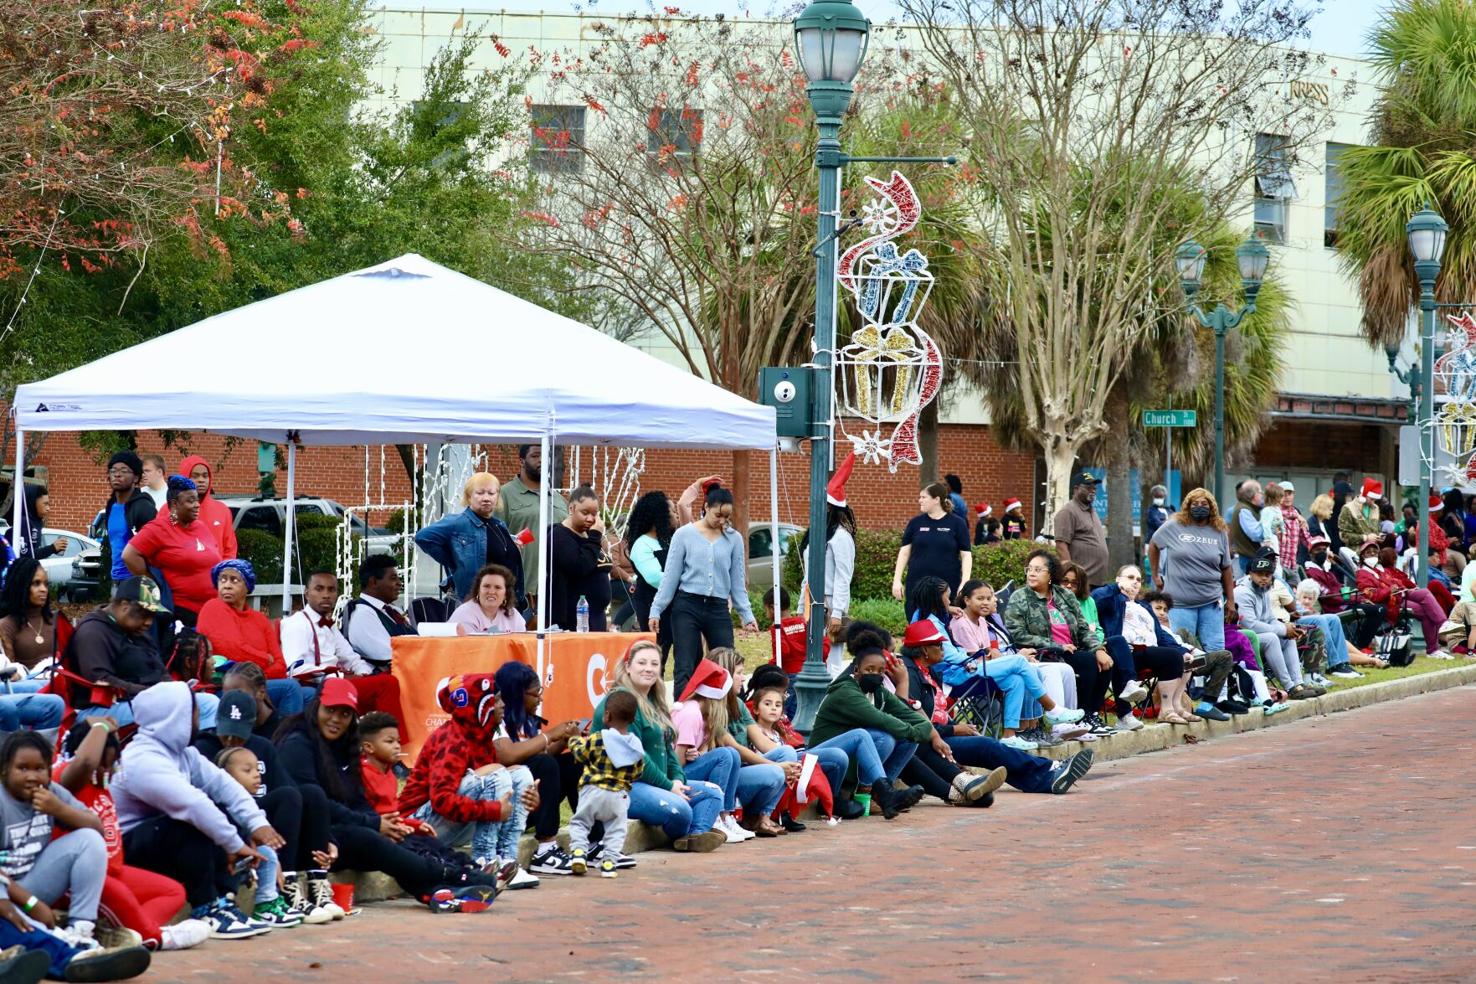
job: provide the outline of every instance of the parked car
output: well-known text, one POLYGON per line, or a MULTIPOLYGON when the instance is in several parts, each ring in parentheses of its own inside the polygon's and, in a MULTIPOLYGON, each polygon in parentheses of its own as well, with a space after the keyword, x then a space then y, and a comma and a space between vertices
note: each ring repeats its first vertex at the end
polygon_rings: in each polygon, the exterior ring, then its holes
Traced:
MULTIPOLYGON (((771 526, 767 523, 750 523, 748 535, 748 552, 747 575, 751 594, 759 594, 773 584, 773 565, 771 548, 772 540, 771 526)), ((804 527, 782 522, 779 526, 781 570, 792 546, 797 546, 799 539, 804 534, 804 527)))
POLYGON ((93 538, 64 529, 42 528, 42 547, 50 546, 63 536, 68 540, 64 551, 41 561, 56 597, 60 601, 80 600, 90 597, 100 586, 100 544, 93 538))
MULTIPOLYGON (((221 497, 219 501, 230 509, 234 519, 234 529, 238 532, 245 530, 260 530, 277 537, 283 537, 286 511, 286 500, 282 498, 267 499, 258 497, 221 497)), ((359 514, 353 514, 349 521, 354 534, 365 538, 368 554, 392 554, 400 551, 402 533, 369 526, 359 514)), ((294 510, 297 515, 327 515, 341 522, 345 514, 345 507, 333 500, 322 498, 294 498, 294 510)))

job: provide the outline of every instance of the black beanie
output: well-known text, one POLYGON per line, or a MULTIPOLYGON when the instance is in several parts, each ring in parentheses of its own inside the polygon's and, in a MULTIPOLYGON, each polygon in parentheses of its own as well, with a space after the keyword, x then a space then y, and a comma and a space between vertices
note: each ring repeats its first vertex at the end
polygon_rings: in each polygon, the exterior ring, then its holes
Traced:
POLYGON ((116 464, 120 463, 129 467, 136 477, 141 477, 143 465, 140 456, 133 451, 124 449, 114 453, 110 458, 108 464, 109 471, 116 464))

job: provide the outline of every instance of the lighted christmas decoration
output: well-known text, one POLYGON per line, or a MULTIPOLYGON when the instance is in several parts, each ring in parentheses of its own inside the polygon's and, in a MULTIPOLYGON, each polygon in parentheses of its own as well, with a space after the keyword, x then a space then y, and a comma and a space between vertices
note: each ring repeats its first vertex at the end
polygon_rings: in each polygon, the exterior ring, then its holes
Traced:
POLYGON ((1446 478, 1451 485, 1466 486, 1476 482, 1476 320, 1469 312, 1456 316, 1447 316, 1447 320, 1461 331, 1449 333, 1451 348, 1434 361, 1434 391, 1437 407, 1432 423, 1440 452, 1457 459, 1455 463, 1445 466, 1446 478))
POLYGON ((926 257, 916 249, 901 250, 893 240, 915 228, 922 214, 917 196, 907 179, 895 170, 888 181, 870 177, 863 179, 878 195, 862 208, 862 224, 871 235, 845 251, 838 265, 838 282, 853 298, 862 324, 835 356, 835 403, 841 412, 837 424, 861 460, 874 465, 885 461, 893 473, 902 463, 919 464, 921 460, 916 440, 918 415, 937 395, 942 383, 942 357, 936 342, 917 325, 935 282, 926 257), (846 430, 846 417, 859 419, 865 423, 855 435, 846 430))

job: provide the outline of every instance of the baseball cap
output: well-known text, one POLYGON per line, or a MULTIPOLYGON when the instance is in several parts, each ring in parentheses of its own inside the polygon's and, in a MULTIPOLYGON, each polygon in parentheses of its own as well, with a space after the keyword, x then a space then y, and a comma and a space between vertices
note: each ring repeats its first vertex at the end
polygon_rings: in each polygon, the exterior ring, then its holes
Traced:
POLYGON ((1272 555, 1267 553, 1260 553, 1250 562, 1249 569, 1249 573, 1270 573, 1274 570, 1275 562, 1272 555))
POLYGON ((1083 484, 1100 484, 1100 479, 1085 469, 1079 469, 1073 473, 1072 488, 1076 487, 1083 484))
POLYGON ((221 695, 216 718, 216 733, 218 737, 248 738, 252 734, 256 719, 257 708, 254 698, 250 693, 237 690, 227 692, 221 695))
POLYGON ((357 713, 358 703, 357 692, 352 682, 341 677, 329 677, 324 681, 319 697, 321 704, 326 707, 347 707, 357 713))
POLYGON ((160 589, 154 580, 147 576, 130 576, 119 583, 114 594, 114 600, 133 602, 151 613, 167 615, 172 614, 170 609, 164 606, 160 589))

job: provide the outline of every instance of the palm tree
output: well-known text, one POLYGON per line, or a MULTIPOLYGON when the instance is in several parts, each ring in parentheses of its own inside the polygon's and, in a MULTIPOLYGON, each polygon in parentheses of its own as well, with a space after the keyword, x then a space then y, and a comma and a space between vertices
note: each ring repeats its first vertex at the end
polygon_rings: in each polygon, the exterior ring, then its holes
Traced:
POLYGON ((1339 245, 1345 269, 1358 278, 1365 334, 1377 345, 1396 345, 1404 337, 1409 310, 1419 297, 1404 227, 1410 216, 1429 203, 1451 225, 1437 292, 1442 299, 1465 299, 1476 290, 1476 189, 1476 31, 1476 6, 1464 0, 1396 0, 1369 36, 1372 60, 1384 88, 1373 111, 1373 146, 1347 149, 1340 158, 1344 188, 1338 213, 1339 245))

